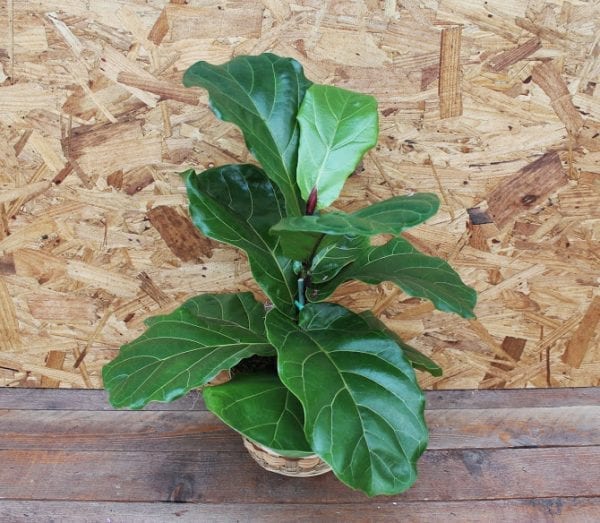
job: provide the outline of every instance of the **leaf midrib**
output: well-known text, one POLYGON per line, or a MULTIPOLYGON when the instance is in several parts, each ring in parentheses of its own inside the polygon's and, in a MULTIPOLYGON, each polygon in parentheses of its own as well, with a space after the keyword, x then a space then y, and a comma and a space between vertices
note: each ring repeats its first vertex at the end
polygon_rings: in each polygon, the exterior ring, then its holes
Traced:
MULTIPOLYGON (((253 129, 249 128, 247 130, 253 137, 267 149, 276 160, 285 175, 284 180, 290 192, 290 196, 297 200, 297 196, 294 189, 295 183, 294 176, 284 160, 284 153, 288 150, 291 139, 297 132, 298 124, 297 122, 293 125, 289 140, 282 151, 265 121, 269 121, 275 106, 277 89, 277 83, 274 66, 275 62, 270 61, 271 66, 275 80, 273 102, 269 118, 264 119, 251 95, 233 75, 227 69, 215 69, 220 73, 226 73, 226 75, 233 83, 237 84, 241 91, 245 94, 249 104, 245 105, 222 90, 218 93, 232 102, 243 111, 247 111, 249 106, 255 110, 250 112, 260 121, 265 134, 270 138, 270 144, 263 141, 261 137, 255 133, 253 129)), ((298 89, 298 100, 300 99, 299 94, 300 83, 296 74, 295 76, 298 89)), ((206 80, 213 88, 219 90, 220 88, 213 82, 206 80)), ((252 67, 248 67, 252 72, 252 77, 254 82, 254 71, 252 67)), ((278 178, 282 178, 279 174, 278 178)))
MULTIPOLYGON (((329 361, 331 365, 335 368, 344 386, 335 392, 334 399, 344 389, 351 399, 361 426, 361 432, 365 441, 365 444, 369 450, 369 467, 372 468, 372 455, 366 434, 368 434, 363 417, 360 411, 359 407, 368 408, 358 402, 352 392, 351 388, 344 377, 344 373, 337 365, 326 349, 308 331, 307 333, 315 345, 319 350, 329 361)), ((329 405, 324 406, 315 414, 314 419, 317 420, 325 408, 332 409, 333 399, 329 405)), ((302 373, 304 377, 304 369, 307 362, 312 356, 319 352, 315 351, 304 359, 301 365, 302 373)), ((405 400, 397 396, 392 391, 392 394, 402 402, 406 406, 406 410, 418 421, 418 419, 406 404, 405 400)), ((329 454, 333 456, 333 439, 331 436, 330 443, 329 454)), ((380 386, 382 386, 370 378, 360 375, 364 378, 380 386)), ((385 418, 382 418, 393 430, 396 435, 397 432, 389 423, 385 418)), ((359 351, 349 351, 345 350, 342 352, 354 352, 358 354, 366 354, 359 351)), ((358 441, 354 448, 353 453, 358 449, 358 441)), ((406 457, 404 450, 400 444, 403 455, 406 457)), ((307 399, 306 389, 304 389, 304 395, 307 399)), ((303 386, 307 380, 302 379, 303 386)), ((407 459, 407 462, 414 463, 413 461, 407 459)), ((370 355, 377 357, 374 353, 370 355)), ((333 423, 330 415, 331 425, 333 423)), ((317 331, 322 331, 322 328, 317 331)), ((330 434, 333 435, 333 430, 330 434)), ((384 361, 389 364, 385 359, 384 361)))
MULTIPOLYGON (((324 139, 321 130, 316 126, 317 133, 323 143, 325 144, 327 151, 317 169, 317 175, 315 179, 314 186, 319 188, 319 183, 324 171, 325 171, 324 166, 327 162, 331 153, 334 149, 331 144, 334 143, 336 137, 343 120, 337 117, 337 111, 333 111, 328 97, 325 93, 326 102, 331 114, 333 115, 336 120, 335 132, 331 135, 329 143, 324 139)), ((319 121, 316 111, 316 105, 313 100, 313 104, 312 108, 315 122, 319 121)), ((338 112, 342 115, 348 103, 348 99, 346 98, 342 107, 343 108, 338 112)))
MULTIPOLYGON (((294 291, 289 287, 285 273, 276 256, 275 250, 279 248, 280 239, 276 239, 273 249, 271 249, 269 245, 254 226, 246 219, 242 218, 244 222, 255 238, 254 242, 247 239, 243 236, 227 222, 223 220, 211 209, 210 209, 214 219, 236 235, 238 239, 235 245, 248 253, 248 249, 243 247, 250 246, 250 250, 257 249, 266 256, 272 259, 282 279, 277 280, 283 282, 283 286, 287 289, 289 297, 289 303, 293 305, 294 299, 294 291)), ((217 205, 221 205, 217 198, 210 194, 210 199, 217 205)), ((264 272, 268 275, 268 270, 264 272)), ((251 193, 249 198, 252 198, 251 193)))
MULTIPOLYGON (((234 351, 229 357, 230 358, 237 356, 240 353, 247 351, 250 346, 259 344, 231 344, 229 345, 223 345, 199 347, 175 354, 165 358, 156 358, 150 363, 142 367, 138 367, 134 373, 128 374, 128 376, 133 376, 143 371, 156 365, 156 368, 126 397, 131 398, 150 380, 159 369, 160 365, 172 358, 179 358, 184 354, 190 353, 202 349, 207 349, 209 353, 201 357, 190 366, 175 375, 169 380, 159 387, 156 388, 147 396, 152 397, 160 391, 165 389, 169 384, 175 381, 185 374, 190 372, 190 368, 194 367, 212 355, 216 349, 220 349, 232 347, 240 345, 240 348, 234 351)), ((131 358, 125 358, 121 361, 126 362, 131 358)), ((267 345, 269 343, 261 343, 267 345)))

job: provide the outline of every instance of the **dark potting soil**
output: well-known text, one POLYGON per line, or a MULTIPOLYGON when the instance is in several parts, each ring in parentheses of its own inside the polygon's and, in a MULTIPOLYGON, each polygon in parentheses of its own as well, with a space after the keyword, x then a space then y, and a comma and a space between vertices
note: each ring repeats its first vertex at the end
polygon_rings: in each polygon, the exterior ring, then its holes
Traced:
POLYGON ((232 375, 234 376, 238 374, 248 373, 266 372, 276 374, 276 361, 275 357, 253 356, 243 360, 236 366, 232 370, 232 375))

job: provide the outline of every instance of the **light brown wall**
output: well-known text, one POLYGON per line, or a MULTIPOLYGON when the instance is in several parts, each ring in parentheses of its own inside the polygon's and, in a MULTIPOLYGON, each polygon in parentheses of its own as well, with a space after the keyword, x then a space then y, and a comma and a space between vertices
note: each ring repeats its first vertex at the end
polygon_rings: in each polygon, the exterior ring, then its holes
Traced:
POLYGON ((300 0, 296 2, 239 0, 174 2, 149 1, 7 0, 0 9, 0 385, 101 387, 100 366, 114 356, 120 344, 140 334, 144 317, 170 308, 195 293, 254 288, 243 255, 187 231, 184 190, 177 173, 184 169, 249 159, 237 130, 211 116, 204 92, 180 88, 182 70, 199 59, 222 62, 235 55, 272 51, 301 60, 310 79, 376 95, 381 109, 381 133, 378 147, 364 159, 364 171, 350 180, 338 205, 346 210, 408 191, 435 191, 444 202, 438 216, 409 233, 416 246, 450 260, 466 281, 480 291, 477 322, 439 313, 384 284, 377 289, 351 283, 337 293, 342 302, 358 309, 371 308, 413 345, 432 355, 447 371, 441 380, 422 376, 424 386, 441 388, 599 385, 600 369, 599 317, 600 235, 600 7, 595 2, 526 0, 300 0))

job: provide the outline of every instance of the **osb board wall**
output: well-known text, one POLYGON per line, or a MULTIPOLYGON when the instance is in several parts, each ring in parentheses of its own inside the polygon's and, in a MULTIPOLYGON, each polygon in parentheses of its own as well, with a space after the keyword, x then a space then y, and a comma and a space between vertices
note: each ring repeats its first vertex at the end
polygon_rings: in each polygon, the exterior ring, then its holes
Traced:
POLYGON ((442 388, 600 385, 600 284, 600 3, 592 1, 532 0, 301 0, 297 2, 228 0, 157 1, 1 0, 0 34, 0 386, 101 387, 100 369, 125 342, 141 334, 143 318, 167 310, 196 293, 255 289, 242 254, 197 235, 187 217, 184 189, 177 173, 186 168, 250 160, 237 130, 211 115, 204 92, 180 87, 181 72, 198 59, 221 63, 236 55, 271 51, 301 60, 310 79, 372 94, 379 100, 381 126, 380 143, 349 182, 338 205, 346 210, 410 191, 434 191, 441 197, 442 209, 438 216, 406 235, 420 248, 449 260, 480 295, 474 322, 443 314, 385 284, 375 288, 349 283, 336 296, 357 310, 370 308, 415 346, 432 356, 446 370, 443 378, 420 377, 424 386, 442 388))

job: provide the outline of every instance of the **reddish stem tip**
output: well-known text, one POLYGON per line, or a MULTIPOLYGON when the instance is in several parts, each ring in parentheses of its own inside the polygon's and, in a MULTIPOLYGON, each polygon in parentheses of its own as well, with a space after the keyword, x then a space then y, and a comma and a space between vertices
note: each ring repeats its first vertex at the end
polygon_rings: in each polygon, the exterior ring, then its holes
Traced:
POLYGON ((308 198, 306 208, 306 215, 313 215, 315 211, 317 203, 317 189, 318 188, 314 187, 311 192, 308 198))

